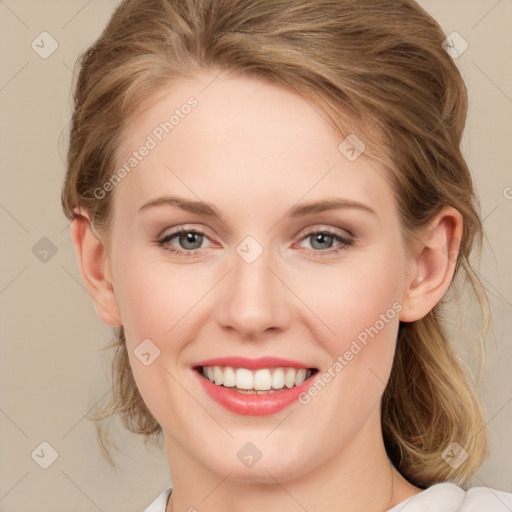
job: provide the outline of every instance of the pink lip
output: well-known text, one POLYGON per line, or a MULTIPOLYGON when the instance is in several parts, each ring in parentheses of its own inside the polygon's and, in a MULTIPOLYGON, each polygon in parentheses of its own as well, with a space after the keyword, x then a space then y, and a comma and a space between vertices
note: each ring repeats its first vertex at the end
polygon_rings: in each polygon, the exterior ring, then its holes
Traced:
POLYGON ((230 411, 238 414, 252 416, 259 416, 277 413, 286 407, 297 401, 299 395, 308 389, 312 384, 312 378, 310 378, 300 385, 289 389, 286 387, 271 394, 244 394, 225 387, 214 384, 196 371, 194 371, 207 394, 218 403, 230 411))
POLYGON ((214 400, 228 410, 241 415, 258 416, 273 414, 278 412, 297 401, 299 395, 304 392, 312 385, 314 375, 298 386, 291 388, 284 388, 268 394, 244 394, 223 386, 216 385, 202 375, 199 366, 229 366, 237 368, 245 368, 254 370, 264 368, 286 367, 303 368, 309 368, 308 366, 296 361, 286 359, 270 357, 264 357, 256 359, 249 359, 242 357, 229 357, 225 358, 218 358, 201 361, 196 364, 194 372, 206 393, 214 400))
POLYGON ((312 368, 312 366, 294 360, 272 357, 268 356, 255 359, 251 359, 237 356, 231 357, 223 357, 205 360, 196 363, 192 366, 229 366, 237 368, 245 368, 253 370, 268 368, 284 367, 303 368, 312 368))

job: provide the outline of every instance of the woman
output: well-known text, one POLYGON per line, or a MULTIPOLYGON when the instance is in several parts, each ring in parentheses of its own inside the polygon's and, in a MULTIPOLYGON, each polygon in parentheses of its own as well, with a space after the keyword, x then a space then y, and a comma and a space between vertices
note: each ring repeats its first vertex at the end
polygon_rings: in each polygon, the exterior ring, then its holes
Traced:
POLYGON ((480 302, 484 326, 489 311, 484 292, 467 258, 483 234, 469 169, 459 149, 467 108, 466 89, 437 23, 412 0, 353 1, 229 0, 126 0, 120 4, 100 38, 84 53, 78 77, 62 203, 69 220, 82 276, 102 321, 116 329, 112 403, 92 419, 119 413, 126 427, 148 439, 163 436, 173 484, 146 511, 297 510, 391 511, 460 510, 510 511, 512 495, 493 489, 467 487, 488 452, 488 433, 478 402, 441 324, 442 307, 466 281, 480 302))

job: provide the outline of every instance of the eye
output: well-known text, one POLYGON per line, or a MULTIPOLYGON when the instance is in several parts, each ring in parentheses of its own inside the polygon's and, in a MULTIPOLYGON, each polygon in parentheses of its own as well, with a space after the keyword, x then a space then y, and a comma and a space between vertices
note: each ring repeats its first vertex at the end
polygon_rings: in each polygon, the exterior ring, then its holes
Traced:
POLYGON ((337 254, 354 243, 354 240, 342 236, 332 231, 326 230, 320 230, 316 231, 310 231, 301 235, 302 236, 301 241, 310 241, 311 245, 315 250, 307 250, 307 254, 324 256, 327 255, 337 254), (332 248, 332 244, 336 241, 339 244, 332 248))
POLYGON ((203 232, 193 229, 188 229, 182 227, 178 230, 173 232, 158 240, 158 244, 168 251, 177 255, 194 256, 198 256, 203 253, 196 251, 201 248, 203 241, 207 238, 203 232), (176 238, 177 242, 184 250, 177 249, 172 246, 171 241, 176 238))
MULTIPOLYGON (((203 243, 208 237, 202 231, 182 226, 179 229, 165 236, 157 241, 158 245, 167 251, 178 256, 197 257, 204 253, 198 249, 204 248, 203 243), (171 243, 173 239, 177 239, 175 243, 171 243), (175 245, 179 245, 177 249, 175 245)), ((309 240, 314 250, 305 249, 307 254, 315 256, 325 256, 338 254, 354 243, 354 240, 343 236, 335 232, 326 229, 322 230, 310 231, 301 233, 300 240, 302 242, 309 240), (338 243, 333 248, 334 242, 338 243)))

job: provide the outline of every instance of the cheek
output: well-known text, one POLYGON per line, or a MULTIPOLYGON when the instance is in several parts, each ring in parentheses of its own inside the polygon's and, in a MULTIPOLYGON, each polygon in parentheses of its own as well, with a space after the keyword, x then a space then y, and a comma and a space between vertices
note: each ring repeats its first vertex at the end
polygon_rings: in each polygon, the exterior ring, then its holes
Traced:
POLYGON ((334 359, 349 349, 353 340, 359 339, 363 344, 365 340, 372 339, 378 335, 378 339, 387 340, 393 345, 399 321, 398 314, 402 307, 400 303, 403 287, 403 259, 400 253, 392 248, 385 247, 379 251, 360 258, 352 258, 336 266, 321 266, 295 286, 298 294, 314 315, 309 325, 314 328, 318 338, 334 359))
POLYGON ((175 365, 193 332, 190 324, 193 307, 205 292, 204 278, 201 287, 201 277, 162 260, 157 261, 133 252, 133 254, 125 253, 116 266, 116 294, 126 335, 126 340, 132 372, 138 389, 147 407, 158 422, 164 422, 170 413, 168 404, 180 404, 186 397, 175 381, 182 382, 183 376, 175 365), (146 366, 143 362, 143 352, 150 353, 151 362, 146 366), (143 351, 141 347, 149 347, 143 351))
POLYGON ((314 409, 313 417, 322 422, 330 422, 338 426, 334 429, 341 442, 355 433, 379 404, 392 368, 399 322, 402 263, 399 256, 391 253, 389 258, 385 258, 381 252, 381 257, 370 263, 368 259, 336 272, 326 273, 324 279, 316 280, 315 291, 320 284, 325 284, 324 293, 317 292, 309 295, 323 321, 329 326, 329 330, 315 320, 316 337, 329 354, 330 359, 319 378, 323 383, 313 386, 301 400, 304 405, 310 404, 314 409), (350 415, 351 421, 347 422, 346 416, 350 415), (339 425, 343 425, 341 436, 339 425))
POLYGON ((116 283, 116 295, 124 327, 131 333, 132 343, 136 343, 145 338, 153 339, 157 344, 163 340, 176 325, 198 301, 205 290, 204 277, 197 273, 169 263, 160 257, 159 261, 135 254, 125 254, 116 267, 118 279, 116 283))
POLYGON ((329 392, 322 391, 322 384, 318 384, 318 392, 310 388, 310 395, 304 397, 304 404, 313 401, 316 415, 326 421, 331 417, 337 417, 342 425, 348 410, 353 418, 352 427, 346 426, 348 430, 362 424, 374 408, 379 404, 392 368, 399 322, 400 302, 403 283, 403 256, 390 245, 381 250, 353 260, 348 265, 340 265, 339 269, 327 268, 321 273, 317 273, 302 290, 309 290, 305 300, 321 319, 322 323, 314 320, 316 337, 331 357, 321 377, 329 392))

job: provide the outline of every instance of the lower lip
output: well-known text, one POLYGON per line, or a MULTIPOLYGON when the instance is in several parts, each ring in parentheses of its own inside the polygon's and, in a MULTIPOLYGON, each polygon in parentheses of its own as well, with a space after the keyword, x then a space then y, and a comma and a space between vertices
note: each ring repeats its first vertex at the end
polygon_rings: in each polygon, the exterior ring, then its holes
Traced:
POLYGON ((298 386, 291 388, 287 388, 268 394, 246 394, 237 392, 230 388, 214 384, 208 379, 202 376, 198 371, 194 371, 207 394, 218 403, 230 411, 241 415, 258 416, 274 414, 282 410, 293 403, 297 401, 299 395, 310 387, 312 383, 311 377, 298 386))

